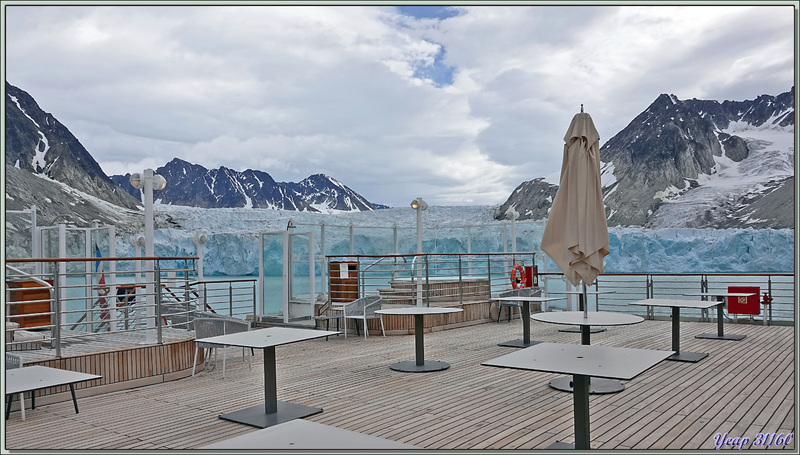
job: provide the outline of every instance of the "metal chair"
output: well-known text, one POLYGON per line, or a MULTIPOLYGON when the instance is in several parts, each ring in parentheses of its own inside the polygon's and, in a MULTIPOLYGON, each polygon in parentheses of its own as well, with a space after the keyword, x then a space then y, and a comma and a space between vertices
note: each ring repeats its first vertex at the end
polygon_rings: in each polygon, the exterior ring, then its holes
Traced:
MULTIPOLYGON (((23 362, 21 356, 14 354, 6 352, 5 355, 5 370, 21 368, 23 367, 23 362)), ((20 392, 19 395, 21 415, 22 420, 25 420, 25 411, 24 392, 20 392)), ((8 419, 10 413, 12 401, 12 396, 7 400, 6 419, 8 419)))
MULTIPOLYGON (((248 331, 250 327, 249 322, 233 318, 221 317, 204 317, 202 318, 195 318, 193 322, 195 333, 196 346, 193 367, 192 376, 195 375, 199 348, 209 349, 209 356, 212 349, 214 350, 214 364, 216 367, 216 358, 218 345, 201 342, 203 338, 248 331)), ((223 347, 223 371, 222 376, 224 379, 226 366, 226 347, 223 347)), ((251 370, 252 366, 251 358, 247 359, 251 370)), ((244 356, 244 347, 243 349, 243 358, 244 356)), ((253 354, 251 349, 251 357, 253 354)))
MULTIPOLYGON (((501 293, 499 297, 514 297, 518 296, 533 297, 541 295, 541 289, 533 287, 535 288, 527 288, 515 289, 501 293)), ((516 308, 521 318, 522 314, 521 315, 522 302, 508 301, 499 301, 497 321, 499 323, 501 316, 502 310, 504 307, 508 308, 508 321, 511 322, 513 309, 516 308)))
MULTIPOLYGON (((343 316, 345 319, 345 338, 347 338, 346 319, 363 320, 364 330, 364 336, 366 340, 368 331, 366 323, 368 319, 380 319, 382 333, 385 338, 385 332, 382 318, 375 311, 381 309, 381 298, 378 294, 373 296, 366 296, 345 304, 342 306, 343 316)), ((355 322, 357 332, 359 323, 355 322)))

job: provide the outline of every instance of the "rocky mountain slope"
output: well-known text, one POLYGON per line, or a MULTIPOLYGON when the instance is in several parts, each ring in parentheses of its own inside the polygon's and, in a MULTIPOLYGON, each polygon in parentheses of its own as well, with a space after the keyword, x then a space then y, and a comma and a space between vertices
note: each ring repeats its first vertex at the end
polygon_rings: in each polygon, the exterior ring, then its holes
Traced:
MULTIPOLYGON (((788 92, 775 96, 763 95, 752 101, 734 101, 680 100, 673 95, 661 95, 626 127, 601 147, 603 190, 609 225, 658 227, 714 227, 794 228, 794 87, 788 92)), ((544 219, 557 186, 538 178, 521 184, 495 213, 496 219, 502 219, 508 207, 514 206, 523 219, 544 219)))
MULTIPOLYGON (((140 205, 138 201, 120 189, 102 170, 100 166, 72 133, 51 114, 44 112, 30 95, 22 90, 6 82, 6 105, 5 154, 6 164, 65 184, 74 189, 124 208, 133 209, 140 205)), ((12 195, 18 189, 7 184, 6 192, 12 195)))

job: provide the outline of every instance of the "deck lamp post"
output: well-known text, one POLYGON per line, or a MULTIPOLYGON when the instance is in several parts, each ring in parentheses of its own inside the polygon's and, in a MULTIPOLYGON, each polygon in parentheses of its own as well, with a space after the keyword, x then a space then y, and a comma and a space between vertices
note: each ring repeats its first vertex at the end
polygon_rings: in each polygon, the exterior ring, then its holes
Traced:
MULTIPOLYGON (((153 193, 154 190, 163 190, 166 185, 166 181, 163 176, 154 173, 153 169, 146 169, 141 173, 132 173, 129 179, 132 186, 143 191, 145 211, 144 217, 145 243, 145 256, 150 258, 146 260, 146 281, 145 285, 146 301, 146 314, 147 320, 146 327, 149 329, 155 328, 155 319, 156 315, 155 306, 155 293, 154 286, 155 278, 154 274, 155 266, 153 258, 154 254, 153 193)), ((154 330, 145 330, 146 335, 145 344, 152 344, 156 343, 154 330)))
POLYGON ((203 270, 203 244, 207 243, 207 235, 201 232, 197 232, 192 238, 192 242, 196 245, 196 249, 198 258, 197 271, 197 277, 198 281, 204 281, 203 270))
POLYGON ((512 247, 512 253, 516 253, 517 249, 516 242, 516 221, 520 215, 513 207, 509 207, 509 209, 505 213, 507 219, 510 219, 511 223, 512 247))
MULTIPOLYGON (((416 224, 417 246, 417 254, 422 254, 422 212, 428 208, 428 204, 420 197, 418 197, 412 201, 410 205, 416 212, 416 224)), ((421 281, 422 277, 422 264, 418 262, 417 267, 417 306, 422 306, 422 285, 421 281)), ((420 260, 420 256, 418 256, 416 260, 420 260)))

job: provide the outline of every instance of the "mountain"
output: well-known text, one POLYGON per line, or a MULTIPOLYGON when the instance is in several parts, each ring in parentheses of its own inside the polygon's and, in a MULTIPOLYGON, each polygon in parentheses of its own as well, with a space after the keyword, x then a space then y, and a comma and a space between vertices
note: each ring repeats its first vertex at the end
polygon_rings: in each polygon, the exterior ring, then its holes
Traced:
MULTIPOLYGON (((794 86, 790 91, 776 96, 763 95, 749 101, 680 100, 673 95, 663 94, 600 149, 604 197, 609 225, 657 228, 673 227, 754 228, 794 228, 794 86)), ((540 219, 545 217, 557 187, 539 178, 521 184, 495 212, 495 219, 503 219, 508 207, 514 206, 523 219, 540 219)))
MULTIPOLYGON (((298 183, 290 182, 277 182, 266 172, 250 169, 240 172, 224 167, 210 169, 175 158, 164 166, 154 170, 166 179, 168 185, 162 190, 154 193, 154 198, 163 204, 210 208, 265 208, 317 212, 333 210, 340 211, 366 211, 387 208, 387 206, 371 203, 345 185, 331 177, 321 174, 312 175, 298 183)), ((141 197, 141 192, 129 183, 130 174, 124 175, 115 175, 110 178, 125 191, 136 198, 141 197)))
MULTIPOLYGON (((63 223, 77 227, 92 227, 96 221, 99 225, 112 225, 116 227, 117 234, 142 232, 143 228, 143 218, 141 210, 124 208, 71 187, 66 184, 29 171, 6 164, 3 177, 6 185, 5 211, 5 234, 8 257, 26 257, 10 254, 8 249, 15 245, 25 245, 30 243, 30 214, 17 215, 12 212, 29 210, 32 206, 36 205, 36 225, 41 226, 51 226, 63 223)), ((177 227, 168 214, 156 213, 156 225, 160 227, 177 227)))
MULTIPOLYGON (((64 184, 89 195, 127 209, 134 209, 140 206, 138 201, 120 189, 102 170, 100 166, 72 133, 51 114, 44 112, 28 93, 6 82, 5 128, 5 154, 6 164, 64 184)), ((12 198, 18 189, 7 185, 6 191, 12 198)), ((41 200, 38 206, 44 206, 41 200)))

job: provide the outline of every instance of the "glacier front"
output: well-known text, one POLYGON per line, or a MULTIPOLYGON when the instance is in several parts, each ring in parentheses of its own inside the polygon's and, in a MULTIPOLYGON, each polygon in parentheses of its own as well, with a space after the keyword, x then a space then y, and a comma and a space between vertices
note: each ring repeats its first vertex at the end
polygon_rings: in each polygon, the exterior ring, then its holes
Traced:
MULTIPOLYGON (((369 212, 315 213, 250 209, 200 209, 157 205, 155 210, 167 213, 182 229, 158 229, 155 233, 155 255, 160 256, 194 256, 197 250, 191 239, 196 232, 205 232, 209 241, 203 245, 203 267, 205 276, 234 276, 257 275, 259 271, 258 232, 282 232, 290 229, 294 232, 314 232, 316 254, 320 254, 321 226, 325 226, 326 254, 416 254, 416 237, 415 214, 411 208, 393 208, 369 212), (395 252, 395 229, 398 247, 395 252)), ((605 273, 794 273, 794 229, 702 229, 680 228, 651 229, 610 227, 610 253, 605 259, 605 273)), ((498 222, 492 219, 492 207, 432 207, 423 214, 423 251, 427 253, 512 252, 511 226, 509 221, 498 222)), ((544 221, 518 221, 515 226, 517 251, 539 251, 544 221)), ((280 274, 279 267, 271 268, 269 264, 281 264, 280 248, 265 248, 266 275, 280 274)), ((118 256, 133 256, 133 250, 126 238, 118 237, 116 244, 118 256)), ((545 270, 556 271, 558 267, 541 252, 536 261, 547 261, 545 270)))

